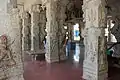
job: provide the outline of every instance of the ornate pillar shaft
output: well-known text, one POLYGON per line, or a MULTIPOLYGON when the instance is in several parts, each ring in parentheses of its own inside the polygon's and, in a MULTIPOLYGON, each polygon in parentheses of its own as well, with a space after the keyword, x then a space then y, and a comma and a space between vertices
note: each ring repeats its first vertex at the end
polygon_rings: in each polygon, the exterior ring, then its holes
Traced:
POLYGON ((57 11, 57 0, 56 1, 50 0, 46 5, 46 13, 47 21, 46 26, 47 32, 47 36, 46 51, 46 61, 50 63, 59 61, 59 60, 58 51, 59 53, 58 46, 59 46, 58 43, 58 25, 57 16, 58 18, 57 11))
POLYGON ((39 39, 40 49, 44 49, 45 45, 44 47, 44 42, 42 41, 44 41, 47 34, 45 30, 46 28, 46 10, 44 10, 42 9, 40 13, 40 17, 39 15, 40 18, 39 23, 40 21, 39 30, 39 39))
POLYGON ((31 28, 30 30, 31 27, 30 22, 31 24, 31 20, 29 15, 26 11, 25 13, 24 11, 23 17, 22 21, 23 19, 23 23, 22 34, 23 34, 22 39, 22 50, 25 51, 30 50, 31 45, 30 44, 30 35, 31 33, 30 32, 31 28))
POLYGON ((8 79, 6 80, 24 80, 23 77, 23 62, 22 47, 21 32, 21 27, 19 23, 20 19, 19 21, 19 13, 18 9, 13 9, 12 8, 11 13, 9 13, 10 26, 9 24, 8 29, 8 45, 9 43, 8 48, 10 49, 8 49, 10 53, 10 59, 8 64, 12 65, 11 66, 7 66, 6 69, 7 72, 6 75, 8 79))
POLYGON ((64 25, 66 17, 65 10, 66 12, 66 7, 67 3, 66 0, 65 1, 61 1, 57 2, 57 7, 58 5, 57 9, 58 21, 58 39, 59 43, 58 41, 59 48, 58 46, 59 50, 59 59, 61 60, 65 60, 66 58, 66 46, 65 48, 66 42, 66 34, 67 30, 64 29, 64 25))
POLYGON ((39 50, 39 12, 35 11, 32 11, 31 14, 31 49, 32 51, 36 51, 39 50))
POLYGON ((85 50, 85 54, 83 68, 83 78, 87 80, 106 80, 107 76, 107 66, 108 68, 107 64, 106 51, 106 46, 105 48, 106 42, 106 37, 103 35, 105 35, 106 21, 106 16, 105 1, 103 0, 84 0, 83 8, 84 14, 85 27, 84 30, 84 38, 85 50))
POLYGON ((8 3, 8 0, 5 0, 0 3, 2 11, 1 12, 0 19, 2 22, 0 24, 2 27, 0 27, 0 35, 3 35, 1 36, 0 37, 0 80, 24 80, 23 77, 23 67, 22 54, 21 37, 21 27, 19 21, 20 21, 19 18, 19 12, 17 8, 13 6, 16 4, 10 4, 12 3, 11 0, 9 0, 10 2, 8 3), (7 7, 9 6, 5 6, 8 5, 12 7, 10 8, 7 7), (3 4, 5 5, 2 5, 3 4))

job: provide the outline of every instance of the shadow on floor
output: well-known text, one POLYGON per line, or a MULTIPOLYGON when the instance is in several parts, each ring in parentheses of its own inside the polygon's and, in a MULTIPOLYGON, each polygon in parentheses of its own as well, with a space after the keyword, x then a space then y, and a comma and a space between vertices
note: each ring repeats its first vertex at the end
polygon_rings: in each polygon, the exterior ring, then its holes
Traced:
POLYGON ((108 72, 109 76, 109 80, 120 80, 120 68, 111 67, 107 68, 110 70, 108 72))

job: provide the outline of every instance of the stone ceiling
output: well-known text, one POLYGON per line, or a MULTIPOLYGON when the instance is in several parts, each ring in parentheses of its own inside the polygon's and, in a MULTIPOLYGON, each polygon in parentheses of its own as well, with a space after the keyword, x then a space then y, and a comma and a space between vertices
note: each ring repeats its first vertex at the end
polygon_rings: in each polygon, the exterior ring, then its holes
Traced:
POLYGON ((105 0, 110 4, 120 4, 120 0, 105 0))
POLYGON ((110 8, 109 12, 111 16, 112 15, 113 16, 120 15, 120 5, 119 7, 120 3, 120 0, 107 0, 107 3, 110 8))

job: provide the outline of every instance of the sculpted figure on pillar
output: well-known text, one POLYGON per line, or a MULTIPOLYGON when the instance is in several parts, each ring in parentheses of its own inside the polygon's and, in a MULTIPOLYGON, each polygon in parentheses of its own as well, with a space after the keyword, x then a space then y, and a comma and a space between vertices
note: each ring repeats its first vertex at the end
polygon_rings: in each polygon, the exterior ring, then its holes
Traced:
POLYGON ((22 31, 23 37, 23 45, 22 43, 23 47, 23 50, 30 50, 31 44, 31 17, 29 13, 28 12, 24 12, 23 15, 23 27, 22 31))
POLYGON ((74 6, 73 2, 69 2, 66 7, 66 13, 67 19, 65 20, 71 20, 72 18, 73 16, 74 18, 74 13, 73 12, 74 6))
POLYGON ((31 50, 34 51, 38 51, 39 50, 41 46, 43 46, 40 41, 40 35, 41 37, 40 30, 41 26, 40 19, 41 21, 40 16, 42 14, 40 14, 42 10, 41 4, 34 4, 33 6, 32 4, 31 13, 31 50))
POLYGON ((0 37, 0 68, 2 71, 3 72, 0 71, 0 77, 1 75, 0 79, 2 79, 2 80, 7 78, 8 77, 7 72, 8 71, 5 71, 7 68, 12 67, 15 65, 16 65, 16 63, 14 59, 13 60, 13 56, 11 52, 7 43, 7 36, 3 35, 1 36, 0 37), (4 73, 4 78, 2 74, 4 73))
POLYGON ((63 27, 67 25, 64 25, 66 17, 65 10, 66 12, 66 4, 68 4, 64 1, 60 1, 56 4, 58 5, 58 9, 56 10, 59 10, 59 11, 57 11, 58 13, 57 12, 58 16, 57 15, 58 19, 57 17, 58 21, 58 34, 59 42, 58 41, 59 48, 59 57, 61 58, 65 58, 65 52, 66 54, 65 49, 66 42, 65 44, 66 40, 66 32, 68 32, 64 29, 65 28, 63 27), (60 11, 61 12, 60 13, 58 12, 60 11), (64 4, 63 5, 63 3, 64 3, 64 4))
MULTIPOLYGON (((45 41, 45 38, 47 34, 45 30, 46 28, 46 20, 47 22, 46 15, 46 9, 42 9, 40 12, 40 16, 38 17, 40 17, 39 26, 39 35, 40 45, 40 49, 44 48, 44 44, 43 41, 45 41)), ((41 5, 41 7, 42 7, 42 6, 41 5)))
POLYGON ((66 16, 66 21, 76 18, 78 18, 82 17, 82 13, 83 14, 81 9, 80 9, 75 6, 75 2, 71 0, 68 0, 67 4, 66 5, 66 12, 65 13, 67 17, 66 16))

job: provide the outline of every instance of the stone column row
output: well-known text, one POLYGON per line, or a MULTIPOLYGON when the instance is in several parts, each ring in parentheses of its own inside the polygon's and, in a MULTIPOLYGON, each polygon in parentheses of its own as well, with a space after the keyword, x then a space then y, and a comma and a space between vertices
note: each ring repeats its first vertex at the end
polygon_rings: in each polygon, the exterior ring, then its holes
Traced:
POLYGON ((39 51, 40 49, 44 49, 44 46, 43 41, 46 34, 45 32, 46 20, 46 11, 42 9, 43 8, 39 5, 32 5, 32 7, 30 13, 28 12, 24 12, 23 15, 23 49, 24 51, 28 50, 35 51, 39 51))

